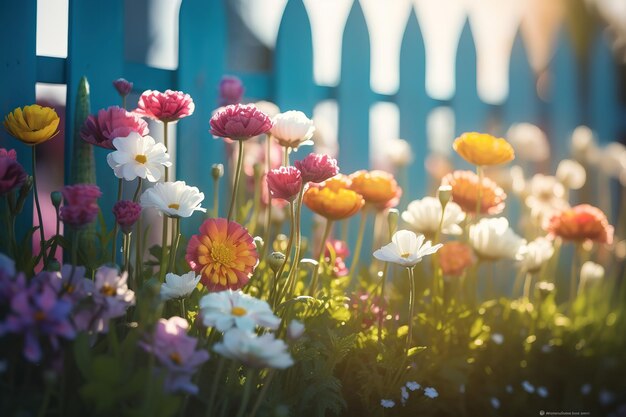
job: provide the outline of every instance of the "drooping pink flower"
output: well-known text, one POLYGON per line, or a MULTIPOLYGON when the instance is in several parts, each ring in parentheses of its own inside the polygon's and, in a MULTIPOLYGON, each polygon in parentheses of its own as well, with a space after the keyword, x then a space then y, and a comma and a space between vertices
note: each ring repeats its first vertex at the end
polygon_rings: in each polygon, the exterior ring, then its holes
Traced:
POLYGON ((146 90, 141 96, 138 103, 138 107, 134 112, 146 117, 163 122, 174 122, 182 118, 192 115, 195 109, 194 103, 190 95, 179 91, 166 90, 165 92, 161 92, 154 90, 146 90))
POLYGON ((119 79, 113 81, 113 85, 117 91, 120 96, 123 97, 127 96, 132 90, 133 86, 133 83, 128 81, 127 80, 123 78, 119 78, 119 79))
POLYGON ((245 90, 242 81, 238 77, 226 75, 221 80, 219 86, 219 105, 222 106, 237 104, 241 102, 245 90))
POLYGON ((148 135, 149 131, 147 123, 137 115, 117 106, 112 106, 106 109, 102 109, 98 111, 97 115, 90 115, 81 128, 80 133, 82 139, 91 144, 107 149, 115 149, 112 142, 114 138, 123 137, 127 137, 131 132, 135 132, 142 136, 148 135))
POLYGON ((294 162, 294 164, 301 172, 303 181, 306 182, 320 183, 333 177, 339 173, 339 168, 336 160, 326 155, 311 153, 304 158, 303 160, 294 162))
POLYGON ((291 201, 297 196, 303 184, 301 172, 298 168, 292 166, 286 167, 282 166, 281 168, 270 170, 266 178, 272 198, 278 198, 291 201))
POLYGON ((331 260, 331 247, 334 253, 335 261, 333 267, 333 272, 336 277, 340 277, 347 276, 349 272, 349 268, 346 266, 345 262, 346 258, 350 255, 350 251, 348 246, 346 242, 341 240, 331 239, 326 242, 325 253, 325 262, 329 263, 331 260))
POLYGON ((64 200, 64 204, 60 211, 61 220, 66 224, 75 228, 81 228, 94 221, 98 214, 99 208, 96 200, 103 195, 98 186, 90 184, 78 184, 76 185, 70 185, 63 187, 62 192, 64 200))
POLYGON ((17 158, 16 152, 14 149, 10 149, 8 150, 4 148, 0 148, 0 157, 7 157, 11 159, 16 160, 17 158))
POLYGON ((242 105, 240 104, 225 106, 213 116, 210 121, 210 133, 217 137, 228 138, 236 140, 246 140, 258 135, 268 132, 272 127, 272 122, 269 116, 261 111, 253 104, 242 105))
POLYGON ((117 223, 120 227, 123 233, 130 233, 134 224, 136 223, 139 218, 141 214, 142 206, 134 201, 126 200, 122 200, 115 203, 112 210, 115 217, 117 223))
POLYGON ((0 195, 3 195, 21 186, 25 182, 27 175, 24 169, 20 163, 8 156, 0 156, 0 195))

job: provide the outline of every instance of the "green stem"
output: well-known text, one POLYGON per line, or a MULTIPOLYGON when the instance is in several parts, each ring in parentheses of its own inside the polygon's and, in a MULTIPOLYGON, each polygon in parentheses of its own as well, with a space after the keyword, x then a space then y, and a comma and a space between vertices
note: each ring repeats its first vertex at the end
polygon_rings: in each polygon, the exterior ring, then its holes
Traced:
POLYGON ((126 97, 124 94, 122 97, 122 108, 125 109, 126 109, 126 97))
POLYGON ((574 253, 572 259, 572 265, 570 275, 570 282, 569 305, 569 312, 571 313, 573 309, 573 305, 576 298, 578 274, 579 274, 578 258, 580 249, 580 244, 576 244, 574 253))
POLYGON ((214 218, 218 218, 219 214, 219 187, 220 179, 218 178, 214 178, 213 185, 213 202, 212 217, 214 218))
POLYGON ((133 201, 136 202, 138 201, 139 197, 142 187, 142 178, 139 177, 138 180, 136 189, 133 197, 133 201))
POLYGON ((184 297, 180 299, 181 317, 187 320, 187 316, 184 297))
POLYGON ((244 141, 240 140, 238 141, 239 147, 238 158, 233 189, 232 195, 227 218, 229 223, 233 217, 233 213, 236 199, 238 191, 239 183, 242 169, 244 152, 244 141))
POLYGON ((243 397, 236 417, 243 417, 249 401, 254 382, 254 369, 249 369, 247 372, 244 387, 243 397))
POLYGON ((523 299, 528 302, 530 302, 530 292, 532 281, 532 275, 530 272, 526 272, 525 280, 524 282, 523 299))
POLYGON ((406 343, 406 354, 411 346, 412 341, 413 327, 413 322, 415 299, 415 287, 413 267, 407 268, 409 277, 409 292, 410 290, 409 298, 409 306, 408 327, 408 331, 406 343))
POLYGON ((482 193, 482 189, 483 179, 484 174, 482 166, 478 165, 476 167, 478 178, 477 196, 476 207, 475 223, 478 223, 479 220, 481 215, 482 193))
POLYGON ((269 388, 271 382, 275 373, 274 369, 269 369, 267 376, 260 393, 255 402, 250 413, 249 413, 248 417, 255 417, 266 395, 269 388))
POLYGON ((332 229, 333 223, 332 219, 326 219, 326 223, 322 238, 320 243, 320 247, 318 251, 318 267, 316 273, 314 273, 312 282, 310 287, 309 294, 310 296, 314 296, 317 291, 318 281, 320 270, 323 270, 325 249, 328 238, 332 229))
POLYGON ((33 181, 33 185, 34 197, 36 206, 36 210, 38 218, 40 238, 40 254, 43 260, 44 264, 44 269, 48 268, 47 267, 47 258, 45 252, 45 236, 44 227, 39 199, 38 192, 37 182, 36 167, 36 145, 32 147, 32 161, 33 181))
POLYGON ((225 361, 226 361, 224 357, 220 357, 217 369, 214 374, 213 381, 210 392, 209 396, 208 405, 206 410, 205 417, 213 417, 213 410, 218 389, 220 385, 220 379, 223 373, 225 365, 225 361))
MULTIPOLYGON (((163 142, 166 149, 169 153, 168 140, 168 122, 164 120, 163 125, 163 142)), ((166 165, 165 168, 165 182, 169 181, 169 169, 166 165)))
POLYGON ((261 183, 262 175, 255 174, 254 182, 255 182, 253 202, 253 208, 249 228, 249 232, 252 236, 256 236, 256 230, 258 221, 261 199, 261 183))
POLYGON ((513 288, 512 295, 513 298, 517 297, 522 287, 522 281, 525 274, 523 269, 520 269, 517 273, 515 277, 513 288))
MULTIPOLYGON (((268 247, 270 246, 271 230, 271 223, 272 201, 269 184, 266 180, 266 188, 268 200, 265 214, 264 245, 262 258, 265 259, 267 255, 268 247)), ((271 169, 271 134, 267 132, 266 143, 266 173, 266 179, 271 169)))
POLYGON ((349 272, 348 281, 350 284, 355 274, 355 270, 358 266, 359 259, 363 241, 364 234, 367 218, 367 210, 364 208, 361 213, 360 223, 359 224, 358 235, 355 248, 354 255, 350 268, 349 272))
POLYGON ((169 220, 169 216, 163 215, 162 233, 161 250, 161 254, 159 274, 159 281, 163 283, 167 271, 167 267, 168 257, 166 256, 167 252, 168 230, 169 220))
MULTIPOLYGON (((294 211, 295 207, 294 202, 289 202, 290 212, 290 232, 287 247, 285 253, 285 259, 278 270, 276 274, 276 284, 277 286, 283 274, 290 257, 291 251, 293 245, 295 229, 295 216, 294 211)), ((281 298, 278 298, 272 301, 275 308, 278 304, 281 298)), ((279 291, 276 291, 278 297, 279 291)))
POLYGON ((283 165, 287 168, 290 164, 289 156, 290 150, 290 148, 288 147, 284 147, 283 165))
POLYGON ((180 232, 180 218, 174 218, 174 224, 172 238, 168 267, 168 272, 173 272, 175 269, 176 257, 181 235, 180 232))
POLYGON ((388 271, 389 263, 384 261, 383 271, 381 279, 380 301, 381 305, 380 306, 381 310, 378 319, 378 325, 377 334, 378 342, 382 344, 382 331, 384 319, 385 299, 385 285, 388 271))
MULTIPOLYGON (((299 262, 301 247, 301 211, 304 192, 304 184, 303 184, 297 197, 297 202, 295 216, 295 250, 293 262, 287 280, 286 289, 287 287, 286 299, 290 299, 293 295, 298 276, 299 262)), ((283 299, 281 298, 279 298, 279 302, 283 299)))
MULTIPOLYGON (((116 263, 117 241, 119 226, 117 222, 115 222, 115 224, 113 234, 112 247, 111 262, 115 264, 116 263)), ((118 185, 117 202, 121 201, 123 190, 123 179, 120 178, 118 181, 118 185)))

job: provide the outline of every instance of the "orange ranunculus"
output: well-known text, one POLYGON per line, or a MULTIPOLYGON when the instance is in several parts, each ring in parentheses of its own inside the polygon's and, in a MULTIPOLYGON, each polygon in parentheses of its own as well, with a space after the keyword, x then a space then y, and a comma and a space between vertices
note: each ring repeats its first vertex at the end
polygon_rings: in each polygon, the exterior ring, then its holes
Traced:
POLYGON ((387 208, 394 207, 398 204, 403 191, 398 185, 392 174, 384 171, 376 170, 371 171, 361 170, 350 175, 351 183, 350 188, 354 191, 363 196, 364 200, 368 203, 380 208, 387 208))
POLYGON ((15 109, 4 118, 4 126, 8 133, 22 142, 27 145, 36 145, 52 138, 58 134, 59 117, 54 109, 49 107, 44 107, 35 104, 15 109))
POLYGON ((599 208, 586 204, 582 204, 569 209, 563 210, 558 214, 553 216, 550 221, 548 227, 548 231, 554 236, 558 236, 566 240, 579 241, 589 240, 601 243, 611 244, 613 239, 614 229, 609 223, 606 216, 599 208))
MULTIPOLYGON (((461 171, 457 170, 445 176, 442 181, 442 185, 450 185, 452 188, 452 200, 460 206, 467 213, 475 213, 478 194, 479 177, 471 171, 461 171)), ((488 178, 484 177, 482 181, 481 200, 481 213, 493 215, 502 212, 505 205, 506 193, 497 184, 488 178)))
POLYGON ((304 204, 312 211, 330 220, 341 220, 352 216, 358 212, 363 206, 365 202, 361 195, 349 189, 350 183, 350 179, 344 175, 340 174, 318 185, 312 184, 309 189, 305 192, 303 199, 304 204))
POLYGON ((460 276, 466 268, 472 265, 475 261, 475 259, 471 248, 465 244, 457 241, 453 241, 444 244, 438 251, 439 260, 443 275, 460 276))
POLYGON ((505 139, 497 138, 492 135, 474 132, 470 132, 463 134, 454 141, 453 146, 454 150, 465 160, 475 165, 484 166, 503 164, 514 159, 514 151, 511 145, 505 139))

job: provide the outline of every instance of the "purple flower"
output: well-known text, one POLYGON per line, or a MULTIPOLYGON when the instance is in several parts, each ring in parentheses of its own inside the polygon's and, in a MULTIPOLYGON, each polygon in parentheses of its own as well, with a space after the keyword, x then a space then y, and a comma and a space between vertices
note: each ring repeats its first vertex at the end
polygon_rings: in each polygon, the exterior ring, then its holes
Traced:
POLYGON ((127 80, 123 78, 119 78, 119 79, 113 81, 113 85, 116 90, 121 97, 125 97, 126 96, 131 92, 133 87, 133 83, 128 81, 127 80))
POLYGON ((89 115, 85 122, 81 128, 80 133, 82 139, 91 144, 107 149, 115 150, 112 141, 119 137, 124 138, 135 132, 142 136, 148 135, 149 131, 147 123, 139 115, 129 112, 124 109, 117 106, 112 106, 105 109, 100 109, 96 115, 89 115))
POLYGON ((74 322, 77 330, 100 333, 107 333, 109 328, 109 320, 115 318, 123 316, 130 305, 134 305, 135 299, 135 293, 127 287, 127 274, 125 271, 121 276, 116 268, 111 268, 106 266, 102 266, 96 271, 94 288, 91 291, 91 299, 79 306, 74 316, 74 322))
POLYGON ((226 75, 221 80, 219 86, 219 105, 224 106, 241 103, 245 89, 244 89, 242 81, 238 77, 226 75))
POLYGON ((0 157, 7 157, 11 159, 16 160, 17 158, 16 152, 14 149, 10 149, 8 150, 4 148, 0 148, 0 157))
POLYGON ((79 184, 75 185, 70 185, 63 187, 62 192, 64 200, 64 205, 60 211, 60 217, 65 224, 76 228, 81 228, 94 221, 98 214, 99 208, 96 201, 102 194, 98 186, 90 184, 79 184))
POLYGON ((152 353, 155 357, 159 366, 159 371, 165 374, 164 388, 168 392, 175 392, 180 391, 196 395, 198 387, 191 382, 191 377, 209 357, 209 353, 204 350, 196 350, 198 340, 187 335, 188 323, 184 318, 174 316, 168 320, 160 319, 156 326, 154 333, 148 340, 139 343, 146 352, 152 353))
POLYGON ((125 233, 131 233, 133 225, 137 222, 141 214, 142 206, 136 202, 124 200, 122 200, 115 203, 112 210, 115 217, 117 223, 121 229, 125 233))
POLYGON ((72 308, 72 303, 60 297, 48 281, 53 274, 47 274, 39 279, 33 279, 27 288, 24 283, 24 278, 21 274, 15 282, 17 290, 10 295, 10 310, 4 321, 0 323, 0 337, 8 333, 18 334, 24 336, 24 349, 23 353, 26 359, 32 362, 38 362, 42 359, 44 346, 50 346, 53 352, 58 352, 60 348, 60 339, 73 339, 76 333, 69 320, 69 316, 72 308))
POLYGON ((25 182, 27 175, 21 164, 8 155, 6 156, 0 156, 0 195, 5 194, 21 186, 25 182))

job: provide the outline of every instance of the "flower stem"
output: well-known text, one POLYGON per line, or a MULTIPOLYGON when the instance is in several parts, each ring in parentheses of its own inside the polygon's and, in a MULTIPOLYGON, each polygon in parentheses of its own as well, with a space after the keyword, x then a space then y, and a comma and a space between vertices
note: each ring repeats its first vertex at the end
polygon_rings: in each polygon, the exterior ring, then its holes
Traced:
POLYGON ((366 209, 362 209, 357 238, 354 254, 353 260, 350 267, 349 274, 348 282, 351 282, 355 274, 355 270, 358 266, 359 259, 363 241, 364 234, 367 218, 367 213, 366 209))
POLYGON ((318 260, 318 269, 314 275, 309 291, 309 296, 314 296, 317 291, 319 272, 323 267, 325 250, 327 241, 333 226, 333 221, 330 219, 326 219, 326 223, 324 232, 321 240, 317 258, 318 260))
MULTIPOLYGON (((263 249, 263 259, 265 259, 267 255, 267 249, 270 245, 271 231, 271 221, 272 203, 272 199, 269 184, 266 180, 266 184, 268 201, 265 214, 265 222, 264 241, 265 243, 263 249)), ((267 179, 267 175, 270 171, 271 167, 271 135, 268 131, 266 139, 266 168, 265 173, 267 179)))
POLYGON ((140 177, 139 176, 136 189, 134 194, 133 199, 134 202, 138 202, 139 196, 141 192, 142 188, 142 178, 140 177))
POLYGON ((477 173, 478 177, 477 196, 476 206, 475 223, 478 223, 481 214, 482 194, 482 187, 484 172, 483 173, 483 168, 481 165, 477 165, 476 168, 477 173))
POLYGON ((126 95, 123 95, 122 98, 122 108, 125 109, 126 109, 126 95))
MULTIPOLYGON (((295 229, 295 217, 294 210, 295 206, 293 201, 289 203, 290 211, 290 232, 287 247, 285 253, 285 259, 278 270, 276 274, 276 278, 275 283, 277 286, 282 276, 286 266, 289 261, 291 250, 293 245, 295 229)), ((282 297, 273 300, 273 306, 276 307, 282 297)), ((279 297, 280 292, 276 290, 276 296, 279 297)))
POLYGON ((572 264, 570 276, 570 282, 569 305, 569 312, 571 313, 573 309, 573 305, 576 298, 577 288, 577 284, 578 274, 580 269, 578 265, 578 260, 580 249, 580 244, 576 244, 574 253, 572 257, 572 264))
POLYGON ((245 413, 246 408, 250 398, 254 377, 254 369, 251 368, 247 371, 245 385, 244 383, 244 388, 243 397, 236 417, 243 417, 245 413))
MULTIPOLYGON (((297 280, 301 247, 301 210, 305 184, 303 184, 297 197, 297 203, 295 211, 295 251, 294 256, 285 287, 286 291, 285 295, 287 299, 291 298, 293 294, 297 280)), ((282 295, 278 301, 282 301, 282 295)))
POLYGON ((233 216, 233 212, 238 191, 239 182, 240 180, 243 162, 244 148, 244 141, 240 140, 238 141, 239 147, 238 158, 233 189, 231 200, 228 213, 228 217, 227 218, 230 222, 233 216))
POLYGON ((252 410, 247 417, 255 417, 256 414, 262 403, 262 402, 266 395, 269 388, 271 382, 275 373, 274 369, 269 369, 267 376, 260 393, 255 402, 253 406, 252 410))
POLYGON ((184 297, 180 298, 180 299, 181 317, 187 320, 187 316, 184 297))
POLYGON ((212 217, 214 218, 218 218, 219 214, 219 186, 220 180, 219 178, 215 178, 213 182, 213 202, 212 217))
POLYGON ((45 252, 45 236, 44 227, 39 199, 38 192, 37 182, 36 167, 36 145, 32 147, 32 160, 33 182, 33 189, 39 226, 40 240, 40 250, 44 265, 44 269, 47 268, 47 258, 45 252))
POLYGON ((124 233, 123 236, 123 270, 125 271, 129 271, 130 257, 130 249, 131 237, 131 233, 124 233))
POLYGON ((172 240, 170 250, 169 260, 167 272, 172 272, 175 270, 176 256, 181 235, 180 232, 180 218, 174 218, 174 224, 172 236, 172 240))
POLYGON ((378 321, 377 338, 379 343, 382 343, 382 331, 384 320, 384 316, 386 304, 385 297, 385 285, 388 272, 389 262, 384 262, 383 270, 381 278, 380 303, 381 303, 380 308, 381 309, 378 317, 378 321))
POLYGON ((161 254, 159 273, 159 281, 163 283, 166 274, 167 268, 167 255, 166 257, 167 249, 168 232, 169 216, 163 215, 162 235, 161 254))
POLYGON ((411 346, 412 340, 413 326, 413 322, 415 299, 415 286, 413 268, 409 267, 408 269, 410 295, 409 293, 409 306, 408 327, 408 331, 406 343, 406 354, 411 346))
POLYGON ((288 147, 284 147, 283 165, 287 168, 290 164, 289 156, 290 148, 288 147))
MULTIPOLYGON (((166 149, 169 153, 168 140, 168 122, 164 120, 163 125, 163 130, 164 128, 163 135, 163 142, 166 149)), ((169 169, 166 165, 165 168, 165 176, 164 178, 166 182, 169 181, 169 169)))
POLYGON ((213 417, 213 409, 218 389, 220 385, 220 379, 223 373, 225 365, 225 358, 220 356, 217 369, 214 374, 213 381, 209 397, 208 404, 205 415, 205 417, 213 417))
MULTIPOLYGON (((117 244, 117 238, 118 234, 119 226, 117 222, 115 222, 114 230, 113 232, 112 247, 111 262, 115 264, 116 260, 117 244)), ((118 181, 118 185, 117 202, 121 201, 123 189, 123 179, 120 178, 118 181)))
POLYGON ((526 272, 525 280, 524 282, 523 299, 529 302, 530 302, 530 290, 532 282, 532 273, 528 272, 526 272))

